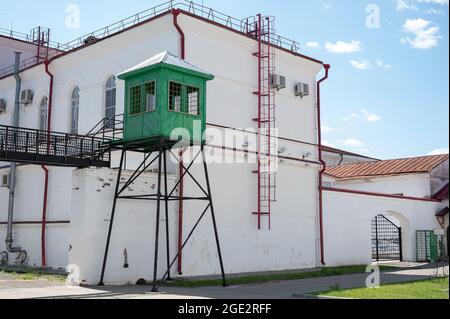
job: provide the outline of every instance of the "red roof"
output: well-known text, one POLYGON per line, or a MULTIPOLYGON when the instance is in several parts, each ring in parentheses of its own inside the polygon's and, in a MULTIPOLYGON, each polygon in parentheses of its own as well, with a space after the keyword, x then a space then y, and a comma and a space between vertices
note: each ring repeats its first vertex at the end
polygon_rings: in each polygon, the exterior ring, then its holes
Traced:
POLYGON ((325 173, 338 179, 353 179, 383 176, 418 173, 428 173, 449 158, 448 154, 444 155, 428 156, 421 157, 401 159, 387 160, 374 162, 351 164, 327 168, 325 173))

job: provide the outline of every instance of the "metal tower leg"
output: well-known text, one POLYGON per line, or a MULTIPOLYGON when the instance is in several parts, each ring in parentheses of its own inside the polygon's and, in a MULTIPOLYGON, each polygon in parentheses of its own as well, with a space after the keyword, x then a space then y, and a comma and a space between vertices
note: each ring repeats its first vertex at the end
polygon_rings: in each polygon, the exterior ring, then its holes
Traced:
POLYGON ((154 265, 153 284, 152 292, 158 292, 157 278, 158 268, 158 264, 159 242, 159 237, 160 219, 161 197, 161 183, 162 175, 161 177, 162 171, 162 156, 163 150, 161 144, 159 148, 158 161, 158 173, 157 200, 156 224, 155 237, 154 265))
POLYGON ((113 203, 109 228, 108 232, 107 239, 104 256, 100 280, 98 286, 104 286, 104 277, 107 260, 108 255, 111 236, 114 219, 116 208, 116 206, 119 194, 119 189, 122 171, 126 150, 124 149, 123 149, 121 154, 121 158, 120 162, 119 171, 117 179, 114 198, 113 203))
POLYGON ((207 185, 208 199, 209 197, 211 215, 212 219, 215 237, 220 265, 223 285, 225 287, 227 287, 226 279, 225 274, 222 256, 220 242, 217 227, 214 208, 213 203, 211 192, 211 188, 210 184, 209 175, 205 154, 203 146, 202 147, 202 154, 205 177, 207 185))
POLYGON ((167 275, 167 280, 171 280, 170 265, 170 239, 169 230, 170 232, 169 225, 169 210, 168 203, 169 205, 168 190, 167 169, 167 152, 165 149, 163 154, 164 168, 164 181, 165 191, 164 189, 165 194, 164 198, 165 202, 165 209, 166 231, 166 249, 167 267, 168 277, 167 275))

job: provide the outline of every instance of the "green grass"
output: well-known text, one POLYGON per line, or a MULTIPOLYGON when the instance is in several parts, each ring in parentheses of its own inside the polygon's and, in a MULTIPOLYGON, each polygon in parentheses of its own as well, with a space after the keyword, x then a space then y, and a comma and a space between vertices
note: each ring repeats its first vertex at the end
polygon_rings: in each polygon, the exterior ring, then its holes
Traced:
POLYGON ((322 296, 359 299, 449 299, 449 277, 444 278, 439 278, 428 280, 396 284, 389 284, 383 285, 379 288, 363 288, 343 290, 337 289, 331 290, 326 292, 318 293, 318 295, 322 296))
POLYGON ((6 273, 13 276, 15 280, 23 280, 27 281, 38 280, 44 280, 60 282, 65 282, 66 280, 66 276, 64 275, 51 275, 41 271, 37 270, 28 271, 24 272, 19 272, 3 270, 0 273, 6 273))
MULTIPOLYGON (((299 272, 256 275, 252 275, 227 278, 227 285, 237 285, 278 281, 295 280, 321 277, 334 276, 358 273, 365 273, 366 267, 365 265, 354 265, 350 266, 333 267, 321 268, 320 270, 299 272)), ((170 282, 162 283, 166 286, 185 287, 190 288, 212 286, 218 286, 222 285, 222 281, 220 279, 184 280, 174 280, 170 282)), ((396 267, 388 266, 380 266, 381 271, 395 270, 399 268, 396 267)))

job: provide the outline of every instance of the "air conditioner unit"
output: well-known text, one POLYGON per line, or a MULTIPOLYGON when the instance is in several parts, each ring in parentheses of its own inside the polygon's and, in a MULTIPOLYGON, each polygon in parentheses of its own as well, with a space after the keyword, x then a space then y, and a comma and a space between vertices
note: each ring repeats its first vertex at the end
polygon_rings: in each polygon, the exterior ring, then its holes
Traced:
POLYGON ((27 105, 31 104, 33 101, 33 94, 32 90, 31 90, 27 89, 29 90, 24 90, 21 92, 21 96, 20 101, 22 104, 27 105))
POLYGON ((0 99, 0 114, 5 113, 6 111, 6 100, 2 99, 0 99))
POLYGON ((3 174, 5 175, 1 175, 0 187, 9 187, 9 174, 3 174))
POLYGON ((306 96, 310 95, 309 89, 309 85, 305 83, 300 83, 302 82, 295 84, 295 96, 299 96, 302 98, 306 96))
POLYGON ((271 84, 272 88, 279 90, 286 88, 286 77, 281 75, 273 74, 271 78, 271 84))

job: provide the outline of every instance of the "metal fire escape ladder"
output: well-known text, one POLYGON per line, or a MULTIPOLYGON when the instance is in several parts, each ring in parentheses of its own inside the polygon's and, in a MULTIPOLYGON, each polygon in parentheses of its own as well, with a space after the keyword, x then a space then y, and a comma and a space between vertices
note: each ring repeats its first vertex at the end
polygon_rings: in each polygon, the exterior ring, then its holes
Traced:
POLYGON ((253 172, 257 175, 257 210, 254 214, 258 216, 258 229, 262 229, 262 217, 267 217, 269 230, 271 227, 271 220, 272 204, 276 199, 276 161, 271 159, 277 155, 275 132, 276 117, 275 96, 275 90, 272 86, 272 77, 275 73, 275 54, 272 44, 272 36, 274 33, 274 17, 262 17, 259 13, 252 27, 247 25, 248 33, 254 36, 258 42, 258 52, 253 54, 258 60, 258 90, 253 93, 257 96, 258 102, 258 117, 252 120, 258 123, 257 170, 253 172))
POLYGON ((49 55, 50 35, 50 28, 37 27, 33 29, 32 28, 30 36, 32 40, 32 42, 36 44, 36 60, 38 63, 42 61, 47 60, 49 55))

